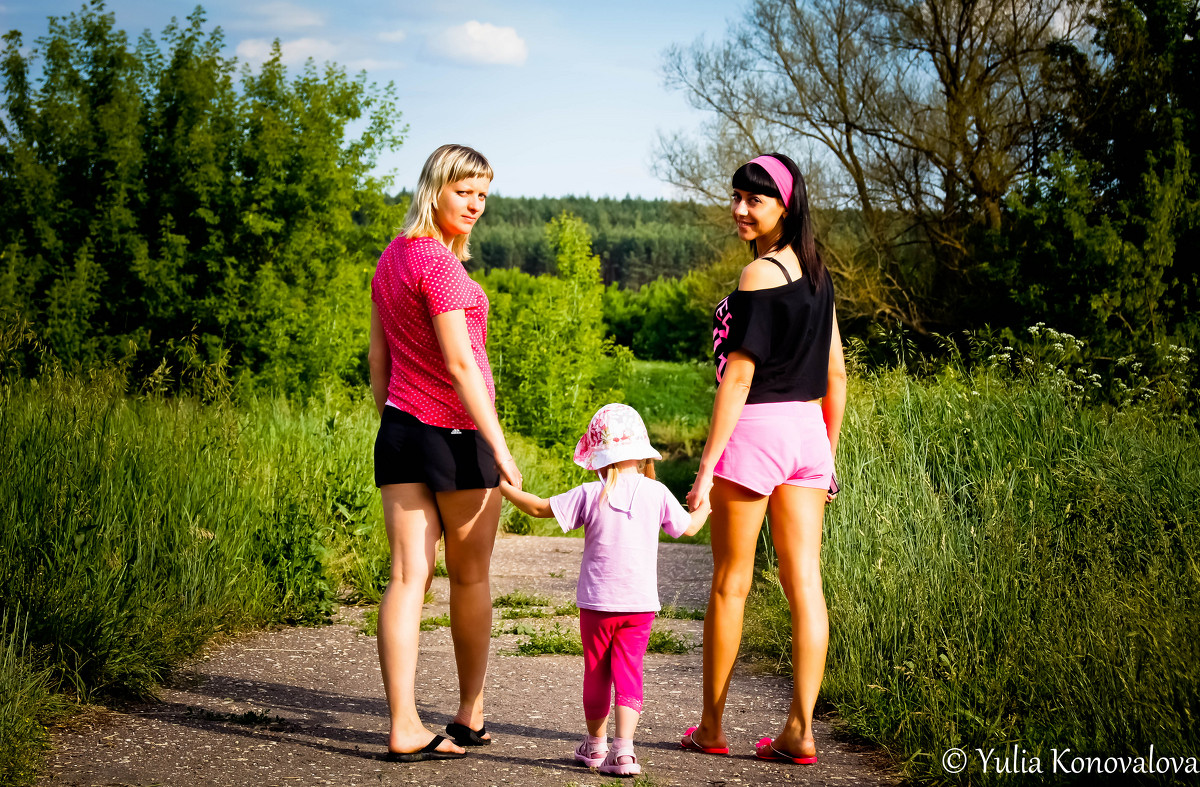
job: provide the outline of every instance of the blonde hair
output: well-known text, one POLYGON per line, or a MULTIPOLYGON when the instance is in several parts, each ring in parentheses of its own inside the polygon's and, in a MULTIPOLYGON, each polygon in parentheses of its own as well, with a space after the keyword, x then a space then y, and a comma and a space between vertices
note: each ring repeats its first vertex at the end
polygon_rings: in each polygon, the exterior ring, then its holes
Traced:
MULTIPOLYGON (((430 155, 424 164, 400 234, 407 238, 432 237, 446 242, 435 219, 436 202, 442 190, 447 184, 471 178, 482 177, 491 180, 494 174, 490 164, 484 156, 470 147, 454 144, 448 144, 439 147, 430 155)), ((462 261, 469 260, 469 233, 453 237, 446 245, 462 261)))
MULTIPOLYGON (((605 484, 600 497, 600 503, 603 504, 614 487, 620 473, 615 462, 598 471, 596 472, 602 475, 605 484)), ((638 460, 638 472, 653 480, 657 478, 653 459, 638 460)))

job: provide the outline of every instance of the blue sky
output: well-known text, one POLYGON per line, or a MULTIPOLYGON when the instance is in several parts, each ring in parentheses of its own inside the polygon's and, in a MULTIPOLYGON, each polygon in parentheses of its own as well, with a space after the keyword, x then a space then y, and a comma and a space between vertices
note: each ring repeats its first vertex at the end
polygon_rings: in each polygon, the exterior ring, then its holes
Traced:
MULTIPOLYGON (((661 73, 662 51, 672 43, 687 44, 697 38, 720 39, 741 11, 742 3, 707 0, 608 0, 604 2, 413 2, 409 0, 210 0, 204 4, 210 25, 223 27, 230 52, 251 63, 262 62, 273 38, 282 41, 285 61, 300 66, 306 57, 335 61, 353 71, 366 70, 373 82, 396 82, 403 122, 410 126, 403 149, 381 161, 381 170, 395 172, 395 189, 413 186, 427 153, 444 141, 474 145, 490 159, 497 173, 493 193, 514 196, 566 195, 670 197, 674 191, 652 175, 651 164, 658 131, 695 130, 704 117, 680 93, 666 90, 661 73)), ((167 0, 112 0, 107 7, 133 39, 145 29, 160 33, 172 16, 185 17, 196 3, 167 0)), ((83 3, 60 0, 0 0, 0 30, 20 29, 27 46, 46 31, 46 16, 76 12, 83 3)))

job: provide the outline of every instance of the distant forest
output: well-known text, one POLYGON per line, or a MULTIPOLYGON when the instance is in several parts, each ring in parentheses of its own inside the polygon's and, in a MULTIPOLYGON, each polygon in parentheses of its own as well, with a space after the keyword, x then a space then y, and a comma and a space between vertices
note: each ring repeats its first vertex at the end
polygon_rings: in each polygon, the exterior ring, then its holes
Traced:
MULTIPOLYGON (((507 197, 490 195, 485 212, 471 235, 472 260, 467 265, 473 270, 515 268, 530 274, 555 273, 554 252, 546 234, 546 223, 566 212, 581 218, 592 230, 592 250, 600 259, 603 282, 633 289, 661 277, 681 277, 694 268, 715 262, 733 234, 724 212, 691 202, 633 198, 547 197, 507 197)), ((392 199, 397 203, 405 201, 409 195, 404 191, 392 199)))

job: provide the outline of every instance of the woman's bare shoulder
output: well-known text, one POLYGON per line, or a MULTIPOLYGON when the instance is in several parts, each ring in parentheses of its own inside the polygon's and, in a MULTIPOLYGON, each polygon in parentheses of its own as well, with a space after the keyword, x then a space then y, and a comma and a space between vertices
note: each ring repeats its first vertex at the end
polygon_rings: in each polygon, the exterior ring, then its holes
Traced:
POLYGON ((738 289, 744 291, 750 291, 773 288, 786 283, 785 278, 777 265, 765 257, 761 257, 751 262, 744 267, 739 278, 738 289))

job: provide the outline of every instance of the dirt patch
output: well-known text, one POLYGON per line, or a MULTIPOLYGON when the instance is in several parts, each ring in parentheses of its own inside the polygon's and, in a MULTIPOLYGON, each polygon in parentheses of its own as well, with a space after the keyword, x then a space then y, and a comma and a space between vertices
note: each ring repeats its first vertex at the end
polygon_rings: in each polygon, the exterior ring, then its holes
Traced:
MULTIPOLYGON (((157 702, 119 709, 93 709, 53 733, 54 744, 41 785, 210 785, 223 787, 324 784, 339 785, 599 785, 615 781, 576 765, 570 755, 583 729, 581 702, 582 659, 568 656, 511 656, 518 638, 510 634, 494 638, 488 683, 488 727, 497 741, 462 760, 405 765, 383 762, 387 717, 374 640, 360 633, 361 609, 344 609, 334 625, 317 628, 289 628, 248 635, 223 644, 179 673, 157 702)), ((781 677, 737 673, 730 692, 726 722, 734 757, 717 757, 685 752, 677 745, 681 731, 698 720, 701 655, 698 648, 685 654, 646 656, 646 704, 636 743, 644 774, 653 785, 893 784, 899 781, 881 753, 835 740, 827 725, 818 725, 821 764, 807 768, 754 760, 752 742, 779 729, 786 714, 791 683, 781 677)), ((493 564, 493 596, 523 589, 561 603, 572 600, 582 549, 582 539, 505 536, 498 541, 493 564)), ((420 712, 431 729, 441 730, 458 700, 449 629, 422 632, 418 680, 420 712)), ((660 594, 664 603, 701 608, 707 599, 711 560, 707 546, 663 544, 660 551, 660 594)), ((663 619, 661 624, 700 642, 701 621, 663 619)), ((446 611, 446 579, 436 579, 426 617, 446 611)))

